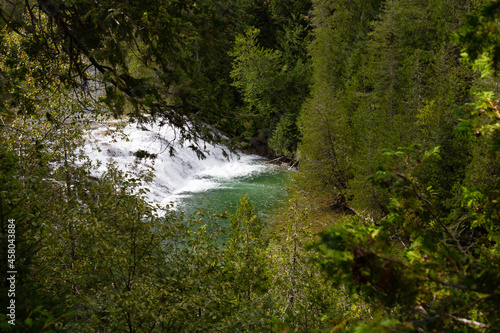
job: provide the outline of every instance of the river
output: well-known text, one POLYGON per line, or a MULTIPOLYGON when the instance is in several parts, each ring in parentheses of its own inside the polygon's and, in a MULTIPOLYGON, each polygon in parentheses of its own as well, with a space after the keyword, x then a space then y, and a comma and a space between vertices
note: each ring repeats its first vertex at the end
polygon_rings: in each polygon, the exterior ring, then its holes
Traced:
POLYGON ((119 169, 129 173, 151 173, 153 180, 144 186, 149 191, 147 199, 153 204, 170 205, 177 210, 185 211, 188 216, 199 208, 208 208, 212 211, 234 210, 241 195, 248 195, 262 215, 266 215, 283 202, 287 196, 286 185, 289 172, 287 168, 277 166, 258 156, 241 153, 231 154, 228 160, 223 153, 224 147, 217 145, 206 145, 207 155, 205 159, 199 159, 197 155, 189 146, 192 142, 180 143, 175 129, 167 126, 126 124, 119 133, 114 130, 120 122, 116 121, 97 126, 88 132, 88 138, 85 148, 86 155, 95 163, 99 162, 100 166, 96 170, 97 175, 105 172, 107 162, 112 160, 117 164, 119 169), (133 154, 140 150, 156 157, 138 160, 133 154), (174 155, 169 154, 173 148, 174 155))

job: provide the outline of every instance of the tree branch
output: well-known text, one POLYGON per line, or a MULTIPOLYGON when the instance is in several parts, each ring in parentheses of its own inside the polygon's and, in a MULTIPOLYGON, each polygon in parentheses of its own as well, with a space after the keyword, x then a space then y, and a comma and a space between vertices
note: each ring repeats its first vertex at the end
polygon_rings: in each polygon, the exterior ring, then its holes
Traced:
POLYGON ((463 318, 452 316, 454 315, 449 314, 448 316, 459 322, 464 323, 464 324, 479 327, 484 328, 488 328, 491 326, 480 322, 479 322, 463 318))

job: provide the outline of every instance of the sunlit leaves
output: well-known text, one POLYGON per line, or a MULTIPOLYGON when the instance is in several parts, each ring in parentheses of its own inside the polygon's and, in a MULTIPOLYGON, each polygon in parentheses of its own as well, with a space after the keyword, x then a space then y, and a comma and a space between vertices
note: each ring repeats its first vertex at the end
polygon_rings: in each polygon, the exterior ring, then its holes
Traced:
POLYGON ((462 56, 474 69, 482 71, 482 77, 485 77, 498 71, 500 62, 500 36, 497 17, 500 6, 497 2, 491 2, 478 11, 465 16, 465 24, 453 34, 454 41, 462 47, 462 56))

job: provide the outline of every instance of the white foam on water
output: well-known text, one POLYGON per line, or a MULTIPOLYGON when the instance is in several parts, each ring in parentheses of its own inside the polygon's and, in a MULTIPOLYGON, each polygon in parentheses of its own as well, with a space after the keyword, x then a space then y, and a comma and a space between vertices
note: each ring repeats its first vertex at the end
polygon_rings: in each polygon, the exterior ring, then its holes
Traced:
MULTIPOLYGON (((230 156, 229 161, 224 155, 222 146, 207 145, 208 154, 205 159, 199 159, 196 153, 188 147, 192 142, 181 143, 177 138, 175 128, 167 126, 161 127, 155 124, 144 125, 128 124, 122 129, 123 135, 113 135, 104 126, 90 130, 85 148, 85 154, 93 161, 102 163, 96 172, 100 174, 106 171, 106 165, 109 160, 115 161, 120 170, 132 173, 142 170, 151 170, 154 174, 153 181, 145 186, 149 191, 148 198, 151 202, 163 205, 173 202, 174 204, 190 193, 206 191, 223 185, 220 181, 257 174, 265 171, 267 167, 259 156, 242 154, 230 156), (137 159, 133 154, 139 150, 146 151, 150 154, 157 154, 156 159, 142 159, 137 163, 137 159), (175 156, 170 156, 170 147, 174 148, 175 156)), ((113 125, 113 121, 103 125, 113 125)), ((201 148, 204 145, 199 141, 201 148)))

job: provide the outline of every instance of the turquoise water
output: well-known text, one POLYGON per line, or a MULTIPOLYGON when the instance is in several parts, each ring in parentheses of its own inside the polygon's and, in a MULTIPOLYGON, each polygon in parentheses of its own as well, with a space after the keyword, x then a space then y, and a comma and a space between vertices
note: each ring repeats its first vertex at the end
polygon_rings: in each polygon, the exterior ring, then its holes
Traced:
POLYGON ((280 206, 287 196, 286 187, 289 170, 269 163, 261 157, 242 153, 232 154, 228 158, 223 146, 205 144, 201 142, 184 142, 177 139, 178 131, 170 126, 160 126, 156 124, 149 124, 139 131, 134 124, 128 124, 122 131, 128 138, 111 136, 106 127, 97 127, 89 132, 89 137, 84 150, 92 161, 101 163, 96 173, 101 174, 106 171, 106 163, 111 158, 123 171, 131 173, 154 171, 154 178, 145 186, 148 190, 148 199, 152 204, 167 205, 171 204, 179 211, 185 211, 187 218, 198 209, 208 209, 212 212, 225 211, 235 212, 239 199, 247 194, 262 216, 266 216, 276 207, 280 206), (158 156, 154 160, 146 159, 137 162, 134 155, 140 148, 158 156), (189 147, 191 145, 205 147, 207 153, 205 159, 199 159, 198 155, 189 147), (171 156, 168 147, 175 149, 175 155, 171 156))
POLYGON ((256 207, 259 213, 262 217, 266 217, 276 208, 283 204, 287 196, 286 186, 289 175, 288 169, 282 167, 272 166, 266 166, 263 171, 255 172, 248 175, 227 179, 222 179, 212 178, 208 180, 219 183, 217 187, 201 192, 183 192, 177 209, 185 212, 186 216, 190 216, 198 209, 207 209, 211 212, 228 211, 234 213, 238 204, 239 199, 244 195, 249 196, 250 200, 256 207))

